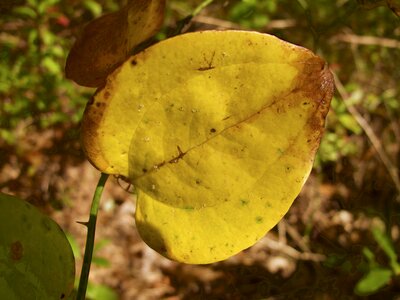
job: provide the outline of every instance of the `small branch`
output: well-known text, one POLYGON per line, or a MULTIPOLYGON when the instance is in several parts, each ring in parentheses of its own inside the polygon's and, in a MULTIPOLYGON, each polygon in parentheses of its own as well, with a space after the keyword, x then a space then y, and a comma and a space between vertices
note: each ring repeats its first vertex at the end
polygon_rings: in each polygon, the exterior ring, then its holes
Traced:
POLYGON ((264 237, 264 239, 262 239, 264 245, 270 249, 274 250, 279 251, 297 260, 315 261, 316 262, 324 261, 326 257, 324 255, 316 253, 308 252, 301 252, 290 246, 286 244, 283 244, 267 237, 264 237))
POLYGON ((235 23, 229 21, 216 18, 203 15, 199 15, 195 17, 194 21, 200 23, 215 26, 222 29, 241 29, 242 27, 235 23))
POLYGON ((194 17, 195 16, 200 13, 203 9, 213 2, 215 0, 205 0, 196 7, 191 15, 194 17))
POLYGON ((97 216, 100 201, 103 190, 106 182, 109 175, 102 173, 96 188, 93 198, 91 207, 89 220, 87 224, 88 230, 85 248, 84 258, 81 273, 79 285, 77 295, 77 300, 85 300, 86 291, 88 283, 88 279, 89 275, 92 258, 93 252, 95 235, 97 216))
POLYGON ((284 220, 280 220, 286 224, 286 230, 288 234, 294 241, 299 247, 302 251, 307 252, 311 251, 310 250, 303 238, 293 226, 292 226, 283 219, 284 220))
POLYGON ((286 222, 282 219, 278 224, 278 237, 279 243, 286 244, 287 244, 286 231, 286 222))
POLYGON ((351 34, 340 34, 333 36, 332 39, 331 38, 330 43, 343 42, 358 45, 371 45, 389 48, 395 48, 400 49, 400 41, 395 39, 384 38, 372 36, 362 36, 351 34))
POLYGON ((178 21, 175 30, 168 36, 171 37, 172 37, 181 33, 182 33, 183 29, 190 23, 193 18, 197 15, 206 7, 211 4, 214 0, 205 0, 197 6, 190 15, 189 15, 182 19, 178 21))
MULTIPOLYGON (((225 29, 243 29, 243 27, 235 23, 225 20, 203 15, 199 15, 194 18, 194 21, 200 23, 215 26, 218 28, 225 29)), ((297 24, 296 20, 292 19, 278 19, 276 20, 272 20, 268 22, 268 24, 262 29, 264 30, 285 29, 295 27, 297 24)))
POLYGON ((265 29, 271 30, 274 29, 285 29, 294 27, 298 26, 298 22, 296 20, 292 19, 276 19, 278 20, 273 20, 269 21, 265 27, 265 29))
POLYGON ((379 139, 373 130, 368 123, 357 110, 356 108, 347 101, 350 98, 348 94, 340 80, 336 74, 334 74, 335 84, 340 95, 347 109, 364 131, 373 146, 378 154, 379 157, 384 165, 394 184, 398 192, 398 195, 400 195, 400 182, 397 169, 395 165, 391 161, 389 157, 385 151, 379 139))

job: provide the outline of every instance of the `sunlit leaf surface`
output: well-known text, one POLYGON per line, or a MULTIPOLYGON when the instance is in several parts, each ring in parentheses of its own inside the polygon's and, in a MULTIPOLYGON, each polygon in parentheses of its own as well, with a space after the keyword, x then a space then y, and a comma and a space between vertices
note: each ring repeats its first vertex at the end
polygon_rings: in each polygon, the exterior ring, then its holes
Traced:
POLYGON ((103 172, 126 176, 138 189, 136 223, 141 236, 153 249, 174 260, 190 263, 208 263, 224 259, 254 244, 283 217, 298 194, 310 172, 321 137, 333 90, 332 77, 323 60, 308 50, 285 42, 269 35, 252 32, 230 31, 207 31, 181 35, 162 42, 130 58, 108 78, 106 86, 97 92, 85 111, 82 130, 84 147, 90 161, 103 172))

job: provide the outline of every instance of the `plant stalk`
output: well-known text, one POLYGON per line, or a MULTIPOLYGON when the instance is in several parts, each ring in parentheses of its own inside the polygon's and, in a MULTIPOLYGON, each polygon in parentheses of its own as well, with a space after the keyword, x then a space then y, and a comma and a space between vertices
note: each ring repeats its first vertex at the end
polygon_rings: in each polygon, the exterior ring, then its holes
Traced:
POLYGON ((206 7, 211 4, 214 0, 205 0, 197 6, 190 15, 189 15, 182 19, 177 22, 177 26, 175 29, 168 37, 172 37, 182 33, 183 30, 186 25, 190 23, 193 18, 197 15, 206 7))
POLYGON ((109 175, 102 173, 95 190, 91 206, 90 215, 89 220, 86 225, 88 230, 86 240, 84 257, 82 267, 81 273, 77 295, 77 300, 85 300, 86 293, 93 252, 95 236, 97 216, 100 201, 101 197, 104 187, 109 175))

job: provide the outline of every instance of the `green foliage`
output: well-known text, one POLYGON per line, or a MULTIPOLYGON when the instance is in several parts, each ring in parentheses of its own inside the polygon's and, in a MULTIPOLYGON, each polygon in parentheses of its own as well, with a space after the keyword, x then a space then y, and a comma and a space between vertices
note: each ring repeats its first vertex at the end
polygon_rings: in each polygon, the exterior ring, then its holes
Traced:
POLYGON ((368 295, 372 294, 376 292, 381 288, 388 284, 392 277, 392 273, 390 269, 378 267, 371 269, 357 284, 355 288, 355 293, 359 295, 368 295))
POLYGON ((392 270, 395 275, 400 275, 400 265, 398 262, 398 257, 391 241, 387 234, 382 230, 378 228, 373 228, 372 231, 374 238, 378 244, 381 249, 382 249, 389 259, 389 263, 392 270))
POLYGON ((356 294, 363 296, 374 294, 382 288, 390 284, 393 278, 400 275, 400 266, 396 252, 392 243, 388 235, 380 228, 376 227, 372 229, 372 234, 379 247, 386 255, 389 261, 387 266, 383 266, 378 262, 375 254, 367 247, 363 247, 363 254, 367 261, 367 269, 365 274, 358 282, 354 290, 356 294))
POLYGON ((85 299, 92 300, 116 300, 118 299, 118 295, 114 290, 109 287, 105 285, 89 283, 88 285, 87 294, 87 298, 85 299))
POLYGON ((360 127, 352 115, 348 112, 343 100, 334 97, 331 104, 331 111, 328 117, 328 129, 322 139, 315 166, 319 168, 328 162, 334 162, 341 158, 357 154, 358 150, 355 139, 350 139, 348 135, 360 135, 362 131, 360 127))
MULTIPOLYGON (((102 284, 96 284, 92 282, 88 282, 88 283, 85 300, 115 300, 119 299, 116 291, 110 287, 106 285, 102 284)), ((77 290, 79 281, 78 277, 75 283, 75 289, 72 294, 70 298, 67 299, 71 300, 76 300, 77 298, 77 290)))
POLYGON ((10 14, 1 19, 0 24, 4 28, 0 42, 0 96, 2 100, 0 104, 2 115, 0 122, 0 137, 10 144, 15 142, 12 132, 24 120, 26 126, 32 126, 38 128, 45 128, 56 124, 65 123, 76 124, 79 120, 85 103, 89 96, 88 91, 78 88, 64 79, 63 65, 71 42, 65 38, 66 29, 71 20, 67 9, 64 13, 61 0, 47 0, 41 1, 29 0, 26 5, 14 7, 10 14), (14 19, 25 21, 13 22, 14 19))
POLYGON ((85 8, 91 12, 94 18, 96 18, 100 16, 103 10, 101 5, 97 2, 93 0, 86 0, 82 3, 85 8))
MULTIPOLYGON (((99 285, 89 282, 88 284, 87 295, 88 299, 98 300, 99 299, 103 300, 114 299, 118 299, 117 294, 109 287, 105 285, 99 285)), ((92 264, 102 267, 110 267, 110 261, 96 253, 106 246, 110 241, 106 239, 101 239, 94 244, 92 264)), ((74 256, 76 260, 80 260, 82 257, 81 251, 77 241, 72 235, 67 233, 66 236, 72 249, 74 256)), ((79 278, 76 278, 75 283, 75 294, 77 290, 79 282, 79 278)), ((73 298, 77 296, 75 295, 73 298)))
POLYGON ((78 260, 79 259, 82 257, 79 246, 77 241, 74 237, 74 236, 69 233, 66 233, 66 236, 73 252, 74 257, 78 260))
POLYGON ((260 29, 267 25, 270 20, 269 15, 277 11, 277 1, 268 1, 246 0, 241 0, 236 2, 230 9, 228 13, 229 19, 239 24, 244 27, 255 29, 260 29))
POLYGON ((102 239, 98 241, 97 241, 94 246, 92 262, 93 263, 98 266, 104 267, 108 267, 110 265, 110 261, 107 259, 103 257, 98 255, 97 253, 108 244, 110 243, 110 241, 106 239, 102 239))

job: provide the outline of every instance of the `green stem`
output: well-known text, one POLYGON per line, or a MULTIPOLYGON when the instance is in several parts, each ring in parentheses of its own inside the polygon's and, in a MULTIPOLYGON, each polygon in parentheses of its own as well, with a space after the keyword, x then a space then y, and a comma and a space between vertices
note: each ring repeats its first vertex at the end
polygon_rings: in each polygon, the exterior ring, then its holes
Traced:
POLYGON ((177 26, 173 32, 168 36, 171 37, 172 37, 177 35, 181 33, 185 26, 190 23, 190 21, 206 7, 211 4, 214 0, 205 0, 197 6, 190 15, 187 16, 181 20, 180 19, 177 23, 177 26))
POLYGON ((88 229, 85 248, 84 258, 81 273, 79 285, 77 295, 77 300, 85 300, 86 290, 87 290, 88 280, 91 264, 93 252, 95 235, 97 216, 100 201, 103 190, 106 182, 109 175, 102 173, 96 188, 93 198, 91 207, 89 220, 86 224, 88 229))
POLYGON ((194 10, 192 14, 193 17, 200 13, 204 8, 211 4, 214 0, 206 0, 204 1, 197 6, 194 10))

